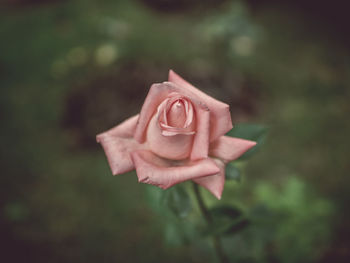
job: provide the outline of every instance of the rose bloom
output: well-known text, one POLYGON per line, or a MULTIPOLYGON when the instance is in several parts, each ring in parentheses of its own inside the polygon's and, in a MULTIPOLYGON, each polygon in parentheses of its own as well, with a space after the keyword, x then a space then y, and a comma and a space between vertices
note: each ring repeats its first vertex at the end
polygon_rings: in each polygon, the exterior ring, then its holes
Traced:
POLYGON ((236 159, 257 143, 252 141, 225 136, 233 127, 228 105, 207 95, 190 84, 170 69, 168 81, 152 85, 139 114, 128 119, 110 130, 97 135, 97 141, 103 145, 113 175, 121 174, 136 169, 139 182, 155 185, 164 189, 187 180, 191 180, 206 188, 216 197, 220 200, 225 182, 225 164, 236 159))

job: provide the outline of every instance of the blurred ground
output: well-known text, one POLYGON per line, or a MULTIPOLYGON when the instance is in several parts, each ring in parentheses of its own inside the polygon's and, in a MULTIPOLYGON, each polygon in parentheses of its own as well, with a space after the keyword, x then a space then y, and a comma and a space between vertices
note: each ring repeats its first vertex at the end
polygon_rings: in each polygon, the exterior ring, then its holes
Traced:
POLYGON ((234 122, 254 122, 269 125, 269 137, 260 152, 246 164, 243 183, 227 183, 222 202, 236 202, 245 208, 263 206, 277 217, 264 216, 271 222, 253 227, 241 236, 226 240, 226 248, 241 262, 348 262, 350 242, 348 175, 349 167, 350 95, 349 24, 345 0, 324 4, 318 1, 219 1, 125 0, 82 1, 6 0, 0 2, 0 99, 1 137, 0 162, 2 170, 0 200, 0 224, 1 262, 205 262, 207 255, 206 245, 198 244, 193 249, 190 243, 176 242, 159 227, 160 218, 145 199, 145 185, 138 184, 134 174, 112 177, 101 147, 95 143, 95 135, 138 112, 151 84, 165 80, 170 67, 212 96, 230 104, 234 122))

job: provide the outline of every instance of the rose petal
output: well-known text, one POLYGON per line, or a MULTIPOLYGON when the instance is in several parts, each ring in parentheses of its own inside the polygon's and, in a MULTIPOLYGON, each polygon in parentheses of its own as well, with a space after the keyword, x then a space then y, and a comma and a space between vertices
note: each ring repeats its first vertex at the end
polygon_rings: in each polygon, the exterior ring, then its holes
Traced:
POLYGON ((189 161, 185 162, 176 162, 160 158, 151 152, 144 150, 140 150, 132 153, 132 158, 135 165, 139 182, 155 185, 160 187, 166 189, 178 183, 188 180, 219 173, 220 169, 211 158, 204 159, 194 162, 189 161))
POLYGON ((210 120, 210 142, 227 133, 233 127, 230 113, 229 109, 229 105, 215 99, 204 93, 183 79, 177 74, 174 71, 170 70, 168 80, 171 82, 175 83, 194 94, 196 96, 197 100, 202 102, 207 105, 211 113, 210 120))
POLYGON ((211 192, 216 198, 220 200, 221 198, 224 187, 225 179, 225 164, 221 161, 217 159, 213 159, 218 167, 220 168, 220 172, 214 175, 198 178, 192 180, 196 183, 197 183, 211 192))
POLYGON ((130 156, 130 152, 137 149, 144 147, 134 140, 133 135, 139 115, 136 115, 126 120, 120 124, 113 128, 96 136, 97 142, 101 143, 107 157, 110 167, 112 171, 113 175, 121 174, 130 171, 134 169, 134 165, 130 156))
POLYGON ((242 155, 251 148, 256 145, 256 142, 248 140, 232 137, 226 136, 222 136, 210 144, 209 153, 209 155, 223 160, 226 162, 228 162, 236 159, 242 155))

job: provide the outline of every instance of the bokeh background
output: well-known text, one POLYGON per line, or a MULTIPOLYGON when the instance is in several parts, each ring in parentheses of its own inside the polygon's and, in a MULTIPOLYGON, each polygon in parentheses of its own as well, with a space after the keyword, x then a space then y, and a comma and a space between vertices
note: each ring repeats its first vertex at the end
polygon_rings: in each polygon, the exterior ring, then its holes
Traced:
MULTIPOLYGON (((247 162, 240 164, 244 172, 242 182, 227 182, 221 203, 235 203, 250 215, 254 222, 237 234, 224 239, 225 250, 237 262, 350 262, 349 184, 350 84, 350 62, 349 58, 350 24, 346 1, 341 1, 207 0, 1 0, 0 5, 0 115, 1 121, 0 262, 215 262, 207 237, 193 238, 191 220, 174 220, 164 216, 150 196, 150 186, 138 184, 134 173, 112 177, 102 149, 95 141, 96 134, 109 128, 138 112, 151 84, 164 81, 170 68, 209 94, 230 104, 234 123, 258 123, 269 127, 268 135, 259 152, 247 162)), ((215 199, 207 194, 206 201, 213 205, 215 199)))

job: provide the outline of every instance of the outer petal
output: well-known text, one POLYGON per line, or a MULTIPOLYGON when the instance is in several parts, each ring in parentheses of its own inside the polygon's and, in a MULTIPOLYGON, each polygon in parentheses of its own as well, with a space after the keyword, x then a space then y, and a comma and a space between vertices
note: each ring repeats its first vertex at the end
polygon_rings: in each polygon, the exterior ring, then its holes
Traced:
POLYGON ((155 185, 160 187, 166 189, 178 183, 192 179, 211 175, 219 173, 220 170, 213 160, 209 158, 194 162, 176 162, 160 158, 149 151, 143 150, 132 152, 132 158, 134 162, 136 169, 139 182, 155 185))
POLYGON ((193 181, 204 187, 210 191, 216 198, 220 200, 221 198, 224 187, 225 179, 225 164, 221 161, 217 159, 213 159, 219 168, 220 168, 220 172, 214 175, 209 176, 200 178, 193 179, 193 181))
POLYGON ((229 109, 229 105, 215 99, 204 93, 183 79, 173 71, 170 69, 168 80, 182 87, 195 95, 198 100, 206 104, 209 109, 211 114, 210 119, 210 142, 227 133, 233 127, 230 113, 229 109))
POLYGON ((196 95, 186 89, 182 88, 176 84, 169 82, 165 82, 160 84, 153 84, 148 94, 142 107, 140 115, 139 120, 136 127, 134 137, 139 143, 143 143, 146 138, 146 133, 147 127, 152 117, 156 112, 157 108, 169 95, 170 94, 175 92, 190 98, 193 104, 196 114, 196 134, 194 138, 194 143, 193 148, 195 152, 190 155, 191 160, 195 160, 209 157, 208 156, 209 143, 210 133, 209 129, 210 121, 210 116, 209 109, 203 102, 199 101, 196 95))
POLYGON ((139 115, 136 115, 126 120, 117 126, 111 129, 96 136, 97 142, 101 143, 107 157, 110 167, 112 171, 113 175, 121 174, 130 171, 134 169, 134 165, 130 156, 130 152, 137 149, 143 148, 143 146, 133 139, 133 135, 139 115))
POLYGON ((236 159, 242 155, 251 148, 256 145, 256 142, 248 140, 232 137, 226 136, 222 136, 210 144, 209 154, 214 157, 219 158, 227 162, 231 161, 236 159))

